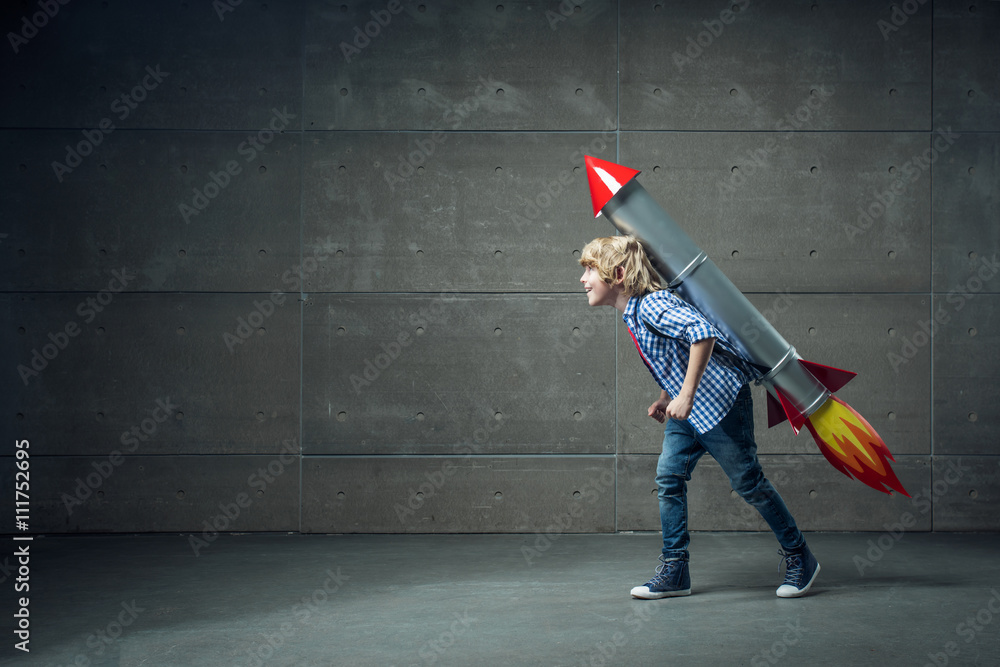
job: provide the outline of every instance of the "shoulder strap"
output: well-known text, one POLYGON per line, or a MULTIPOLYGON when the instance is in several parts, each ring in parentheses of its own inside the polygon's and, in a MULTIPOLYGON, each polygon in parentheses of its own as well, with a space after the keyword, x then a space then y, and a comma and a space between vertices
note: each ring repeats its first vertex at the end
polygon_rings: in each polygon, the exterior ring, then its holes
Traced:
POLYGON ((643 324, 648 331, 653 334, 657 336, 665 338, 667 337, 656 329, 650 324, 646 320, 642 320, 643 324))
POLYGON ((639 302, 635 306, 635 315, 646 329, 650 333, 661 338, 673 338, 660 331, 655 327, 644 319, 639 311, 639 307, 642 306, 642 300, 652 292, 647 292, 639 297, 639 302))
POLYGON ((656 329, 641 316, 640 311, 641 302, 644 297, 650 293, 647 292, 640 297, 636 307, 636 315, 648 331, 654 335, 663 338, 671 338, 656 329))

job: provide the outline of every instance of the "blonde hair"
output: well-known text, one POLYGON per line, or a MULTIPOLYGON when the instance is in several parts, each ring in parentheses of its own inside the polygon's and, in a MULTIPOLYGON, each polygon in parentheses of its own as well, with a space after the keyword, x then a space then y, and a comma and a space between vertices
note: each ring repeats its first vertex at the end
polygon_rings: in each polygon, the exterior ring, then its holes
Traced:
POLYGON ((653 268, 640 242, 633 236, 615 236, 594 239, 583 248, 579 262, 581 266, 595 268, 601 279, 609 285, 613 284, 617 267, 623 267, 624 278, 622 286, 623 292, 627 297, 640 296, 649 292, 665 289, 659 276, 653 268))

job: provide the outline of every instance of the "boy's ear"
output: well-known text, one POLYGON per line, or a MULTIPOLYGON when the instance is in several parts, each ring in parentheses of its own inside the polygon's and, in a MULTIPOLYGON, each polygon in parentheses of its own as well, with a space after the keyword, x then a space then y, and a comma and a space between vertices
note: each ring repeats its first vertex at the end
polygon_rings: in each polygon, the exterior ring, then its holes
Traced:
POLYGON ((615 269, 615 281, 614 279, 615 284, 622 284, 624 281, 624 267, 618 265, 615 269))

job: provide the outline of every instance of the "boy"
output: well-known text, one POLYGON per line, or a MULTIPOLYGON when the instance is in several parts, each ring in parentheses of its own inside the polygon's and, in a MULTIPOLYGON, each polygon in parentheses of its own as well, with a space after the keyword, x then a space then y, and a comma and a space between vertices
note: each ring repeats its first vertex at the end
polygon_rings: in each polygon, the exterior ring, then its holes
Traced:
POLYGON ((591 306, 612 306, 624 313, 622 317, 645 364, 662 389, 660 397, 648 409, 649 416, 666 425, 662 452, 658 460, 656 476, 663 538, 661 561, 652 580, 631 590, 634 598, 649 599, 690 595, 688 519, 685 487, 697 462, 706 451, 716 459, 729 478, 733 489, 758 510, 778 539, 786 565, 785 582, 775 591, 778 597, 800 597, 809 590, 820 568, 779 494, 763 474, 757 457, 753 429, 752 400, 747 383, 761 375, 698 311, 663 287, 638 240, 630 235, 594 239, 584 247, 579 262, 585 269, 581 279, 591 306))

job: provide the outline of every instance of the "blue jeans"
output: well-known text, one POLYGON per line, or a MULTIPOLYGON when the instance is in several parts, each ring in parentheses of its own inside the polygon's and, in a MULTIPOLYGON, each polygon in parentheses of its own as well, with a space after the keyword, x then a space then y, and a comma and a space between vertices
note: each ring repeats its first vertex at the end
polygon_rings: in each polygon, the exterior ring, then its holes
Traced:
POLYGON ((688 560, 689 537, 686 486, 697 463, 706 451, 712 455, 729 478, 733 489, 760 513, 786 551, 800 549, 806 542, 779 494, 764 476, 756 454, 751 393, 748 386, 744 385, 729 412, 714 428, 700 435, 687 420, 681 421, 671 418, 666 425, 662 452, 658 461, 656 478, 663 538, 663 557, 688 560))

